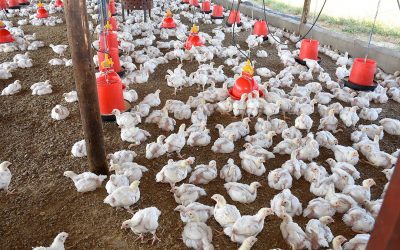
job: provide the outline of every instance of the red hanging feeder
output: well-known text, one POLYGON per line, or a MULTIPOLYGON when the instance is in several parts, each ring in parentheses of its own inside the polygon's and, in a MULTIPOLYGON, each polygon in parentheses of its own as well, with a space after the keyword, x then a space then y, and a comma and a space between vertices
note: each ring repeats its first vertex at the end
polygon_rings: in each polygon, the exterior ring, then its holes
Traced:
POLYGON ((7 8, 7 4, 6 0, 0 0, 0 10, 6 10, 7 8))
MULTIPOLYGON (((123 67, 121 65, 119 56, 118 52, 119 53, 118 49, 113 48, 109 48, 108 51, 108 53, 103 53, 105 52, 99 51, 97 52, 98 56, 98 60, 99 62, 103 62, 105 59, 105 55, 109 55, 111 58, 113 62, 113 64, 112 65, 115 72, 122 77, 124 75, 125 71, 123 67)), ((99 64, 99 70, 102 71, 103 69, 102 64, 99 64)))
POLYGON ((211 13, 211 2, 207 0, 205 1, 203 1, 201 5, 201 12, 207 14, 211 13))
POLYGON ((21 5, 28 5, 31 3, 27 0, 18 0, 20 6, 21 5))
POLYGON ((181 3, 182 4, 189 4, 189 1, 191 0, 182 0, 181 3))
POLYGON ((99 38, 99 42, 100 50, 104 51, 105 50, 105 46, 104 42, 107 41, 107 46, 110 48, 114 48, 118 49, 119 44, 118 39, 117 33, 114 32, 112 28, 112 26, 108 20, 106 24, 104 27, 104 32, 100 33, 99 38))
POLYGON ((37 5, 38 7, 36 15, 37 18, 48 18, 49 16, 48 12, 47 11, 44 7, 42 2, 40 1, 37 5))
POLYGON ((115 2, 114 0, 110 0, 109 4, 108 5, 108 9, 114 17, 116 14, 116 9, 115 2))
POLYGON ((227 26, 231 27, 234 23, 239 27, 243 25, 242 24, 240 18, 240 11, 238 10, 232 10, 234 9, 230 10, 229 17, 228 16, 227 26))
POLYGON ((173 16, 172 12, 168 9, 166 13, 166 15, 164 19, 163 18, 163 23, 161 24, 161 28, 165 28, 169 29, 176 28, 176 24, 173 18, 173 16))
POLYGON ((129 107, 124 100, 123 95, 123 90, 124 86, 118 74, 114 71, 112 67, 113 63, 112 59, 108 58, 108 55, 106 54, 104 59, 101 63, 103 70, 101 70, 100 75, 96 78, 99 103, 100 111, 103 120, 115 120, 115 118, 112 114, 113 109, 117 109, 122 112, 126 111, 129 107))
POLYGON ((111 25, 112 29, 113 30, 117 31, 118 29, 117 21, 115 17, 116 16, 112 16, 110 15, 108 19, 111 25))
POLYGON ((224 9, 223 6, 219 5, 215 5, 214 4, 213 9, 211 16, 212 19, 222 19, 224 18, 223 13, 224 9))
POLYGON ((3 43, 10 43, 15 41, 15 40, 12 35, 5 27, 4 23, 1 20, 0 22, 0 44, 3 43))
POLYGON ((319 63, 321 60, 320 56, 319 58, 318 55, 318 50, 319 42, 318 40, 308 39, 304 39, 303 41, 302 39, 299 57, 296 57, 295 59, 299 64, 306 65, 306 63, 304 60, 304 59, 308 59, 315 60, 319 63))
POLYGON ((257 83, 254 79, 253 76, 254 72, 254 68, 251 65, 250 61, 248 60, 245 66, 243 67, 241 76, 237 79, 234 86, 230 89, 229 88, 229 93, 232 99, 239 100, 240 100, 242 95, 244 94, 248 94, 254 91, 255 90, 259 91, 259 94, 261 96, 263 96, 263 92, 260 91, 257 83))
POLYGON ((19 4, 18 0, 8 0, 8 8, 11 9, 17 9, 21 8, 20 4, 19 4))
POLYGON ((377 84, 374 80, 375 72, 376 72, 377 64, 375 60, 363 58, 355 58, 349 77, 344 79, 345 85, 355 90, 370 91, 374 90, 377 86, 377 84))
POLYGON ((262 36, 264 40, 268 40, 268 31, 267 22, 263 20, 257 20, 254 25, 253 30, 253 35, 262 36))
POLYGON ((189 0, 189 5, 192 6, 196 7, 200 7, 198 1, 199 0, 189 0))
POLYGON ((61 0, 57 0, 54 2, 54 6, 60 8, 61 6, 61 9, 64 5, 62 1, 61 0))
POLYGON ((185 44, 184 43, 184 47, 186 50, 190 50, 194 45, 196 47, 204 45, 199 35, 198 34, 199 30, 197 25, 196 27, 195 23, 191 29, 191 32, 185 44))

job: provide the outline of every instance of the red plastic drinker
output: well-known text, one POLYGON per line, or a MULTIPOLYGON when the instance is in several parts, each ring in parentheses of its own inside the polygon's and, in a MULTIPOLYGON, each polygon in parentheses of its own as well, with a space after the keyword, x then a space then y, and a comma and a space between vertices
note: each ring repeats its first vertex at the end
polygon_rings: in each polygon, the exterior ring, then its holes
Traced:
POLYGON ((318 60, 318 47, 319 43, 318 40, 308 39, 304 39, 301 44, 300 53, 299 58, 302 60, 307 59, 318 60))
POLYGON ((354 61, 350 74, 349 79, 350 82, 353 83, 360 85, 368 86, 372 86, 377 65, 375 60, 362 58, 355 58, 354 61))

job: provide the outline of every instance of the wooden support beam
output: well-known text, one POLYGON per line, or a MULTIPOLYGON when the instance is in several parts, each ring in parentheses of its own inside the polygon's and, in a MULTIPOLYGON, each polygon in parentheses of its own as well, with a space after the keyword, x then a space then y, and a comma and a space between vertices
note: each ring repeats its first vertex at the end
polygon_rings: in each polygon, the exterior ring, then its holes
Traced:
POLYGON ((400 193, 400 160, 398 159, 395 169, 390 181, 381 209, 375 222, 375 225, 370 238, 367 248, 367 250, 386 249, 400 249, 400 201, 399 197, 400 193))
POLYGON ((307 23, 307 20, 310 9, 311 4, 311 0, 304 0, 304 2, 302 14, 299 26, 299 28, 298 32, 301 36, 301 31, 303 26, 307 23))
POLYGON ((64 0, 64 9, 67 27, 67 34, 72 58, 75 82, 79 101, 80 112, 86 145, 88 162, 91 171, 97 174, 108 174, 102 126, 98 101, 96 81, 93 60, 92 61, 91 44, 87 15, 86 0, 64 0))

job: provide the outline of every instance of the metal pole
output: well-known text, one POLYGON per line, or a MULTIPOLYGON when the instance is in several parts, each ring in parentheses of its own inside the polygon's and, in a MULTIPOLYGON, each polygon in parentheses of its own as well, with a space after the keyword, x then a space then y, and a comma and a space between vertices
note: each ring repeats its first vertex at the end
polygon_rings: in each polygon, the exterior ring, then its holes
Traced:
POLYGON ((86 143, 88 163, 91 171, 97 174, 108 174, 102 126, 98 101, 96 81, 94 67, 92 59, 91 44, 89 33, 86 4, 86 0, 64 0, 65 7, 64 8, 67 27, 67 33, 73 64, 75 82, 78 95, 81 118, 86 143))

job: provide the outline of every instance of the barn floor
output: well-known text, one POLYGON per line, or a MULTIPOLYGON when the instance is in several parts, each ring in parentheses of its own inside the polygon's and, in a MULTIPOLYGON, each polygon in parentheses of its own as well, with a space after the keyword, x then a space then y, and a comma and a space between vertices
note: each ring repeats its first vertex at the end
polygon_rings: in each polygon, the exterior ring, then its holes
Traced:
MULTIPOLYGON (((69 104, 63 100, 62 94, 74 90, 74 81, 71 67, 50 66, 47 61, 56 56, 48 46, 29 53, 35 65, 31 68, 18 70, 10 80, 0 80, 0 89, 17 79, 21 80, 23 90, 15 96, 0 96, 0 159, 12 162, 11 170, 13 174, 11 188, 17 190, 16 194, 7 196, 4 192, 0 192, 0 249, 29 249, 34 246, 49 245, 57 233, 64 231, 70 235, 66 242, 67 249, 186 249, 180 238, 183 228, 178 213, 173 211, 177 205, 169 191, 169 184, 155 184, 155 175, 165 165, 169 158, 165 156, 149 161, 144 157, 146 143, 132 149, 139 155, 134 161, 147 167, 150 171, 144 174, 140 184, 141 196, 137 208, 156 206, 161 210, 160 225, 157 234, 162 240, 153 246, 134 241, 136 237, 131 231, 120 229, 122 222, 132 216, 124 210, 117 210, 102 202, 107 193, 104 188, 85 194, 77 193, 70 179, 63 177, 64 170, 79 172, 88 170, 86 158, 73 158, 70 152, 72 145, 83 138, 79 112, 77 103, 69 104), (50 79, 54 93, 44 96, 32 96, 28 87, 34 83, 50 79), (50 118, 50 111, 57 104, 65 105, 72 113, 65 121, 55 121, 50 118)), ((256 213, 261 207, 269 206, 269 202, 279 191, 269 188, 265 176, 257 177, 242 171, 242 184, 260 180, 262 186, 255 202, 247 205, 232 202, 223 187, 224 181, 219 178, 204 186, 208 195, 198 201, 210 205, 215 204, 210 198, 212 194, 219 193, 226 197, 228 202, 236 205, 243 215, 256 213)), ((146 84, 130 86, 139 93, 139 100, 147 94, 160 88, 162 104, 168 99, 177 99, 185 102, 190 95, 195 95, 198 90, 194 87, 184 89, 174 96, 174 90, 166 85, 165 76, 167 69, 174 69, 179 63, 173 61, 159 66, 146 84)), ((245 141, 241 139, 235 144, 235 152, 231 154, 214 154, 210 149, 212 144, 203 148, 184 146, 183 155, 196 157, 195 164, 207 163, 212 159, 216 159, 219 170, 225 164, 228 158, 233 158, 238 165, 240 161, 239 154, 245 141)), ((279 227, 281 220, 276 216, 268 216, 263 231, 259 235, 254 249, 289 248, 283 239, 279 227)), ((65 23, 54 27, 33 26, 27 25, 23 27, 26 34, 36 32, 39 40, 43 40, 47 44, 67 44, 65 23)), ((360 163, 357 166, 362 175, 357 184, 367 178, 373 178, 378 184, 372 188, 372 199, 379 198, 386 180, 380 168, 360 163)), ((107 154, 129 147, 129 143, 121 141, 120 130, 115 123, 103 123, 107 154)), ((268 50, 269 57, 262 59, 257 57, 257 67, 265 66, 277 73, 284 68, 273 45, 266 43, 258 48, 268 50)), ((298 197, 305 208, 309 200, 315 198, 309 191, 309 183, 302 179, 293 182, 292 193, 298 197)), ((218 133, 214 126, 218 123, 226 125, 239 119, 231 115, 221 115, 217 112, 209 118, 208 127, 211 131, 212 142, 218 138, 218 133)), ((330 227, 335 235, 343 235, 349 239, 356 234, 341 221, 341 214, 335 214, 335 222, 330 227)), ((391 153, 400 147, 400 143, 397 137, 385 135, 381 145, 382 150, 391 153)), ((213 243, 216 249, 233 249, 238 246, 225 236, 218 236, 214 233, 213 243)), ((398 116, 399 105, 390 100, 386 105, 381 106, 384 110, 380 117, 391 117, 398 116)), ((290 156, 277 155, 276 159, 267 161, 265 165, 268 171, 281 166, 290 156)), ((334 78, 336 66, 332 60, 321 54, 323 68, 334 78)), ((155 141, 158 135, 167 133, 160 131, 156 125, 140 124, 141 128, 148 130, 152 136, 147 142, 155 141)), ((336 134, 341 145, 351 145, 350 136, 351 128, 336 134)), ((321 155, 314 161, 326 166, 325 159, 334 156, 331 150, 321 149, 321 155)), ((183 68, 189 73, 197 69, 197 62, 185 62, 183 68)), ((317 111, 312 117, 314 121, 312 132, 316 133, 320 118, 317 111)), ((0 61, 11 60, 16 53, 0 53, 0 61)), ((303 227, 309 219, 298 215, 293 219, 303 227)), ((200 24, 200 31, 210 32, 215 25, 200 24)), ((244 47, 247 32, 241 32, 237 41, 244 47)), ((214 219, 210 219, 207 224, 215 230, 221 229, 214 219)), ((229 77, 234 76, 226 65, 224 71, 229 77)), ((223 64, 223 60, 218 58, 214 60, 216 66, 223 64)), ((282 137, 278 136, 274 138, 274 147, 282 137)), ((290 116, 289 125, 294 125, 294 116, 290 116)), ((225 44, 230 44, 230 37, 227 33, 225 44)), ((254 120, 251 125, 251 134, 254 134, 254 120)), ((177 120, 176 130, 182 122, 177 120)), ((295 83, 304 84, 296 79, 295 83)), ((191 121, 182 121, 189 125, 191 121)))

